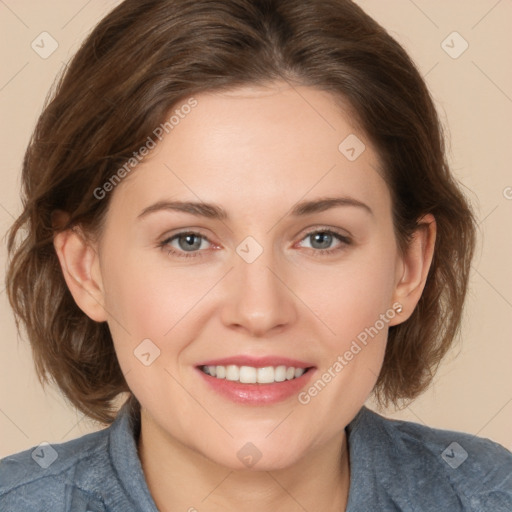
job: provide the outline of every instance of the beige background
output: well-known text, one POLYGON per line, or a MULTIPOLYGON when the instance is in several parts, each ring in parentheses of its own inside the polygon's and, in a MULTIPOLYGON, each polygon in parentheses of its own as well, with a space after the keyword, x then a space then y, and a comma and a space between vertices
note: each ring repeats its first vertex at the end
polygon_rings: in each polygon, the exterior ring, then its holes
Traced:
MULTIPOLYGON (((462 431, 495 440, 512 450, 512 272, 510 264, 512 253, 512 174, 509 169, 512 158, 511 121, 512 117, 512 75, 510 55, 512 47, 512 3, 507 0, 358 0, 359 4, 405 46, 426 78, 444 122, 449 128, 449 150, 453 171, 462 182, 475 206, 480 224, 480 243, 474 263, 461 345, 446 358, 430 390, 403 411, 383 411, 387 416, 405 419, 435 427, 462 431), (469 43, 468 49, 455 60, 443 50, 441 43, 455 30, 469 43)), ((20 210, 19 179, 22 155, 53 79, 97 21, 119 2, 94 0, 56 0, 50 1, 6 0, 0 2, 1 42, 0 92, 2 163, 0 167, 0 227, 3 235, 20 210), (43 32, 48 32, 58 43, 58 49, 44 60, 30 46, 43 32)), ((0 457, 47 441, 53 443, 65 441, 99 428, 65 403, 56 389, 49 388, 44 392, 36 379, 27 342, 19 340, 2 284, 0 288, 1 356, 0 432, 0 457)), ((453 52, 462 48, 460 39, 449 37, 447 43, 453 52)), ((5 263, 5 247, 3 243, 0 256, 5 263)))

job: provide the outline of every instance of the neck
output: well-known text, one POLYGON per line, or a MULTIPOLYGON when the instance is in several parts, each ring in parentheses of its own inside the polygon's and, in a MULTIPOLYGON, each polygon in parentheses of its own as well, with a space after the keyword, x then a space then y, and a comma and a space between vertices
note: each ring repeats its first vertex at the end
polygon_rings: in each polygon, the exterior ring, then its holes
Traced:
POLYGON ((138 446, 142 466, 149 489, 160 512, 168 512, 172 510, 220 512, 240 510, 247 512, 266 510, 285 512, 301 510, 323 510, 337 512, 344 512, 347 504, 350 481, 349 458, 347 438, 344 430, 322 446, 314 448, 291 466, 273 471, 235 470, 216 463, 165 433, 142 410, 141 417, 141 430, 138 446))

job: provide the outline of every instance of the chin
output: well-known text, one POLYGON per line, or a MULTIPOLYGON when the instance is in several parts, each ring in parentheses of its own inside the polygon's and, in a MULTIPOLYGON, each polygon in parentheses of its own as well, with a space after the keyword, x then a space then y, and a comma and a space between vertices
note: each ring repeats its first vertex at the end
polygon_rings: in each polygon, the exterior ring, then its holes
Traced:
POLYGON ((200 452, 204 456, 214 463, 225 467, 234 471, 273 471, 287 468, 298 462, 304 453, 294 448, 292 444, 272 443, 262 441, 253 443, 248 441, 246 436, 244 441, 239 442, 232 440, 225 444, 223 450, 212 452, 211 448, 200 452))

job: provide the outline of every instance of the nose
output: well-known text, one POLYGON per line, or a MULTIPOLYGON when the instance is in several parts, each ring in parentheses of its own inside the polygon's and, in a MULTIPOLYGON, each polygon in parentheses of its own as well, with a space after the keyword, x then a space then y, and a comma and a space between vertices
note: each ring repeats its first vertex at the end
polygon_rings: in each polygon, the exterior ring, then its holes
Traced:
POLYGON ((297 317, 297 309, 296 298, 287 280, 285 269, 279 270, 271 250, 264 250, 262 254, 250 264, 236 255, 235 266, 224 283, 226 299, 224 303, 221 316, 224 325, 255 337, 262 337, 272 332, 281 331, 294 322, 297 317))

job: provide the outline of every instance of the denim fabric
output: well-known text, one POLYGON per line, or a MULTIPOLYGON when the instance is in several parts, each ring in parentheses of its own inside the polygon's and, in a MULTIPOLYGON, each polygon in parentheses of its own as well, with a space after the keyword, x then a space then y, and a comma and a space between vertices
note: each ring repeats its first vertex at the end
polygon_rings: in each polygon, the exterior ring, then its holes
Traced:
MULTIPOLYGON (((363 406, 355 418, 347 427, 351 474, 349 500, 346 512, 460 512, 512 512, 512 453, 495 442, 459 432, 435 429, 411 422, 391 420, 379 415, 363 406)), ((125 405, 110 428, 65 443, 38 447, 4 458, 0 463, 0 512, 157 512, 156 507, 148 490, 137 453, 136 441, 140 425, 138 415, 131 415, 125 405)), ((201 504, 190 503, 200 512, 201 504)))

